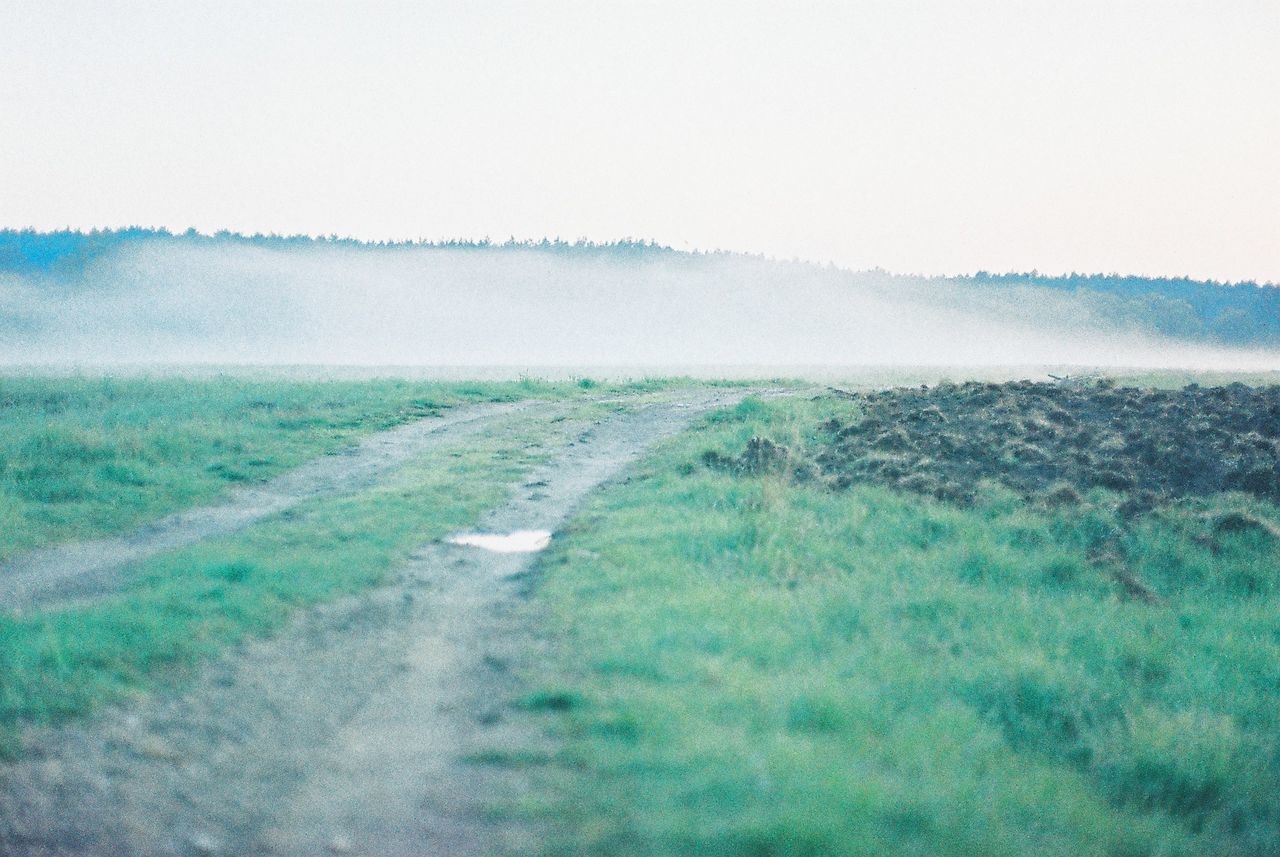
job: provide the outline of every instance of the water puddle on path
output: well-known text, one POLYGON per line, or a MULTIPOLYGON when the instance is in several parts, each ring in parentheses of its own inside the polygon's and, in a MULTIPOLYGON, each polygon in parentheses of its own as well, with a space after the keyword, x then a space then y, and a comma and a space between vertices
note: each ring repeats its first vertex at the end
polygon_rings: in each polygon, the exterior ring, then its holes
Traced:
POLYGON ((545 530, 519 530, 508 534, 486 533, 464 533, 447 538, 446 541, 451 544, 476 547, 496 553, 531 553, 543 550, 549 545, 552 533, 545 530))

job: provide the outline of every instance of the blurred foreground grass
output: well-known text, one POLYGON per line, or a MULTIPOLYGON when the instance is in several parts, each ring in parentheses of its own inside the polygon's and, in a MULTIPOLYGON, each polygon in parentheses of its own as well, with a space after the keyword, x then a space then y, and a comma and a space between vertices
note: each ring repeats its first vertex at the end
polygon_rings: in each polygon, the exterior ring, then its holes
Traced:
POLYGON ((624 855, 1099 854, 1276 854, 1280 848, 1280 546, 1265 528, 1204 538, 1207 521, 1235 509, 1280 524, 1276 507, 1232 494, 1185 502, 1132 524, 1121 520, 1122 496, 1094 492, 1084 507, 1038 510, 995 488, 968 510, 870 485, 839 492, 781 474, 738 477, 702 466, 707 450, 734 457, 756 435, 796 448, 821 441, 817 425, 848 403, 791 400, 747 402, 668 444, 628 481, 594 500, 548 556, 530 608, 554 655, 530 667, 523 716, 541 718, 565 749, 549 757, 513 754, 504 763, 526 766, 542 787, 526 806, 508 808, 553 822, 547 853, 624 855), (1156 593, 1156 603, 1134 598, 1089 552, 1122 531, 1131 573, 1156 593))

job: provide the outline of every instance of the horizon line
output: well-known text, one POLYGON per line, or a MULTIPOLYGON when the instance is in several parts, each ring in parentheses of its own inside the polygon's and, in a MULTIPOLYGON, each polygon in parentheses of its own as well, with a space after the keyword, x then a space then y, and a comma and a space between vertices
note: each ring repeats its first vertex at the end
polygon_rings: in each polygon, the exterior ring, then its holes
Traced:
POLYGON ((835 262, 797 256, 781 257, 757 251, 716 248, 681 249, 655 240, 625 236, 601 241, 585 236, 572 239, 555 236, 495 239, 488 235, 473 237, 362 238, 349 235, 310 233, 245 232, 224 228, 208 232, 190 226, 180 231, 163 226, 145 226, 133 224, 128 226, 43 228, 32 226, 0 226, 0 236, 26 234, 36 236, 72 235, 86 237, 101 236, 155 237, 208 240, 302 242, 375 248, 473 249, 502 249, 637 250, 663 252, 688 256, 737 256, 774 263, 803 265, 860 274, 874 273, 894 277, 939 280, 963 279, 996 281, 1021 278, 1035 280, 1098 279, 1118 279, 1199 283, 1229 287, 1252 286, 1262 288, 1280 288, 1280 280, 1198 278, 1187 274, 1155 274, 1074 270, 1052 273, 1033 268, 1029 271, 976 269, 970 272, 927 273, 889 270, 881 267, 857 268, 835 262))

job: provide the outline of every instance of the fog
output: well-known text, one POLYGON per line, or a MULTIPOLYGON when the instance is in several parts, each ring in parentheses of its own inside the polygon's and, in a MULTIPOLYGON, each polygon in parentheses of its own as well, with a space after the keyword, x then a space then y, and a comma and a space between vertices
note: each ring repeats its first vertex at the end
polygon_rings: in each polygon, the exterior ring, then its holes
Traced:
POLYGON ((1070 294, 1035 288, 976 288, 726 254, 693 255, 663 251, 553 251, 523 248, 352 247, 318 244, 287 248, 216 242, 142 241, 94 260, 74 282, 0 274, 0 360, 6 364, 93 365, 108 363, 582 367, 751 366, 983 366, 1035 364, 1252 370, 1280 369, 1280 354, 1184 344, 1120 328, 1075 306, 1070 294))

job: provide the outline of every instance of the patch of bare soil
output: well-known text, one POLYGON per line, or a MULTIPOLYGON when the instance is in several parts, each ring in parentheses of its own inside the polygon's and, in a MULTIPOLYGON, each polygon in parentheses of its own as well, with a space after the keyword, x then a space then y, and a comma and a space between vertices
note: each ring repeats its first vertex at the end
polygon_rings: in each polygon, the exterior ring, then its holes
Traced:
POLYGON ((1163 390, 1116 387, 1104 381, 1090 386, 1022 381, 1002 384, 973 382, 848 395, 850 414, 822 424, 822 441, 812 450, 792 451, 758 438, 736 459, 710 462, 744 473, 788 466, 840 488, 856 483, 875 483, 963 504, 972 503, 981 480, 996 481, 1029 500, 1050 504, 1074 503, 1089 489, 1102 488, 1126 494, 1125 513, 1135 514, 1180 498, 1235 490, 1280 503, 1280 385, 1253 388, 1242 384, 1163 390))

